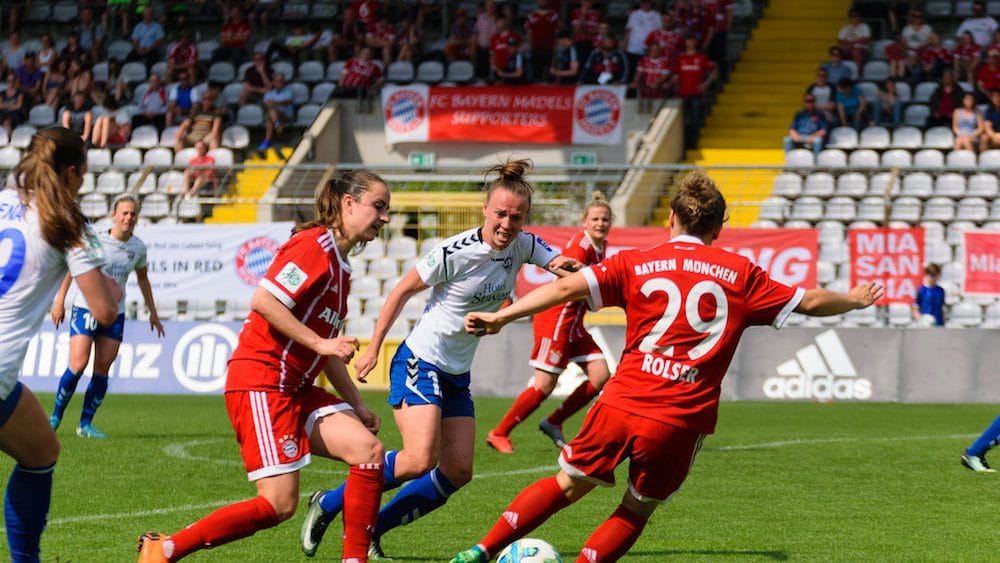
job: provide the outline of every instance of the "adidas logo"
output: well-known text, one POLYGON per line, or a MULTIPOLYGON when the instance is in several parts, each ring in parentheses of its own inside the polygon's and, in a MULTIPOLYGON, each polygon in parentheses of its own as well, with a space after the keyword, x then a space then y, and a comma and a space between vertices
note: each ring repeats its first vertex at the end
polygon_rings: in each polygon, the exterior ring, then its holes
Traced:
POLYGON ((588 562, 591 563, 596 563, 598 559, 596 549, 586 547, 581 550, 580 556, 588 562))
POLYGON ((859 377, 842 343, 834 330, 829 330, 816 336, 815 342, 797 351, 795 357, 777 366, 777 376, 768 378, 764 383, 763 391, 766 396, 773 399, 866 400, 872 397, 872 385, 870 380, 859 377))
POLYGON ((517 512, 505 511, 502 515, 503 518, 513 530, 517 530, 518 526, 518 520, 519 516, 517 512))

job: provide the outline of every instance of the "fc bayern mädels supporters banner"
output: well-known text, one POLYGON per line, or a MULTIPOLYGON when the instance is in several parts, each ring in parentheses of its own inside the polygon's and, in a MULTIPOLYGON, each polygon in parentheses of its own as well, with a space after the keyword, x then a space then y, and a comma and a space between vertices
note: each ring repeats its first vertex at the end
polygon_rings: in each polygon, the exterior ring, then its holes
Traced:
POLYGON ((405 86, 386 86, 382 91, 386 141, 389 145, 407 142, 484 142, 550 144, 619 144, 621 140, 625 86, 504 86, 458 87, 409 85, 405 86))
POLYGON ((989 295, 1000 295, 1000 232, 994 232, 978 231, 974 232, 966 231, 964 235, 965 243, 965 279, 963 287, 966 294, 989 295))
POLYGON ((922 281, 922 273, 924 265, 924 230, 920 228, 873 228, 869 229, 852 229, 848 231, 850 248, 851 278, 852 286, 875 282, 881 283, 885 289, 885 298, 876 304, 902 303, 911 304, 922 281))
MULTIPOLYGON (((208 225, 204 224, 154 225, 137 228, 135 233, 147 246, 148 275, 157 302, 207 300, 248 300, 272 261, 278 249, 290 237, 293 222, 281 222, 240 225, 208 225)), ((127 288, 128 300, 141 301, 142 297, 135 276, 130 276, 127 288)))
MULTIPOLYGON (((772 278, 789 285, 815 289, 817 282, 818 232, 814 229, 766 229, 724 228, 719 239, 714 245, 743 255, 766 270, 772 278)), ((655 227, 621 227, 612 229, 608 237, 607 257, 620 251, 633 248, 649 248, 668 241, 669 235, 667 229, 655 227)), ((553 274, 527 263, 521 270, 516 287, 516 295, 521 296, 538 286, 553 280, 553 274)), ((526 230, 539 236, 554 248, 561 249, 565 244, 580 228, 573 227, 528 226, 526 230)))

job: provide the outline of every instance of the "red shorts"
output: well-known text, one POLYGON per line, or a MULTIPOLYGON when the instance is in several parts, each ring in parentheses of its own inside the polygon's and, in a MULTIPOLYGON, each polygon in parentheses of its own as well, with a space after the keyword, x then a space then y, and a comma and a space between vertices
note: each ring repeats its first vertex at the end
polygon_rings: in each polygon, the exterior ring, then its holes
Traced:
POLYGON ((565 446, 560 454, 559 465, 568 475, 590 481, 603 486, 613 486, 615 482, 614 470, 623 460, 629 459, 629 484, 632 494, 639 500, 668 501, 680 487, 686 477, 704 438, 703 434, 631 413, 598 401, 590 410, 578 435, 565 446))
POLYGON ((603 358, 604 354, 591 335, 583 328, 582 323, 571 324, 567 323, 568 329, 560 329, 552 324, 536 322, 533 327, 535 339, 534 346, 529 363, 534 368, 558 375, 563 371, 570 362, 581 364, 603 358))
POLYGON ((309 436, 317 420, 332 413, 353 409, 349 404, 319 387, 310 386, 292 394, 275 391, 227 391, 225 395, 226 407, 238 441, 249 481, 254 481, 265 477, 297 471, 310 462, 309 436))

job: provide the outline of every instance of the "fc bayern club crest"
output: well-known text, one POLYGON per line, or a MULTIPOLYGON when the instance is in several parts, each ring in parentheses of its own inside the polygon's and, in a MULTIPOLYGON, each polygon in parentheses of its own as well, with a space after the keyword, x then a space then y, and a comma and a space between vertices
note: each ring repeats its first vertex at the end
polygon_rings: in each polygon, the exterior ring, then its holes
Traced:
POLYGON ((241 245, 236 254, 236 264, 237 272, 243 282, 250 286, 256 286, 267 270, 276 255, 279 248, 279 244, 269 237, 256 237, 245 242, 241 245))
POLYGON ((576 121, 580 128, 590 135, 597 136, 607 135, 615 129, 620 122, 622 111, 621 105, 617 97, 612 92, 602 89, 596 89, 588 92, 581 97, 577 104, 576 113, 576 121))
POLYGON ((385 121, 388 127, 396 133, 407 133, 419 128, 426 118, 427 111, 424 99, 416 91, 404 89, 391 94, 384 105, 385 121))

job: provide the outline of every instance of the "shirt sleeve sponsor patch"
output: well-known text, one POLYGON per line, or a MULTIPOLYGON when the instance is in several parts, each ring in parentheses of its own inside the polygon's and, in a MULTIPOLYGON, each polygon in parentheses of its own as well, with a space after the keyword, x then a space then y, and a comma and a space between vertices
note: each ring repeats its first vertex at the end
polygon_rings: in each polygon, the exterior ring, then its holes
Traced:
POLYGON ((275 277, 277 283, 291 294, 295 294, 304 284, 308 278, 308 274, 293 262, 289 262, 281 269, 275 277))

